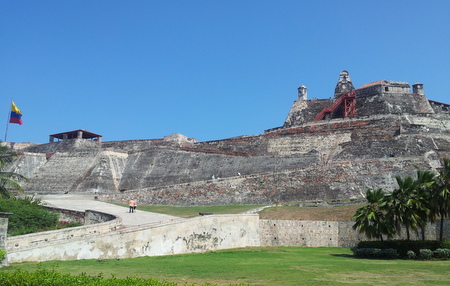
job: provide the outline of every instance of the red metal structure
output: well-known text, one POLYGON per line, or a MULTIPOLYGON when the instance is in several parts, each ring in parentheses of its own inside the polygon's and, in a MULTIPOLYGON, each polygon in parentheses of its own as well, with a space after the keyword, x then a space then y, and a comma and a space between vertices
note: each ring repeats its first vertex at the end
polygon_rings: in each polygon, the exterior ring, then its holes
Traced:
POLYGON ((329 115, 333 113, 339 106, 342 106, 343 114, 343 118, 350 117, 355 117, 356 115, 356 93, 354 89, 353 91, 352 91, 348 93, 343 93, 336 101, 332 106, 324 108, 315 118, 314 120, 316 121, 321 120, 327 115, 329 115))

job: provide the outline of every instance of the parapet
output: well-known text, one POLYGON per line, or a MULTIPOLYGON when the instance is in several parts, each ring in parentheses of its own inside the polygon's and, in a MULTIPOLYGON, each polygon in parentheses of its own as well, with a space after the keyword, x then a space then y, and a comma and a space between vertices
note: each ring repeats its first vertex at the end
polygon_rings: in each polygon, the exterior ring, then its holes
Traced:
POLYGON ((410 87, 408 83, 404 81, 396 81, 381 80, 373 82, 364 85, 356 89, 357 96, 371 96, 379 94, 393 94, 397 93, 399 94, 406 93, 410 93, 410 87))

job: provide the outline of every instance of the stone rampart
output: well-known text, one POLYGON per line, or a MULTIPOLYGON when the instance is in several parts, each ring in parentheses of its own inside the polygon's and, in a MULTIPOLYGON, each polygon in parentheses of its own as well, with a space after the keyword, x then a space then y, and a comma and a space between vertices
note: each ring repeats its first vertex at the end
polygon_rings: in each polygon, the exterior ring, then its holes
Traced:
POLYGON ((120 189, 132 190, 148 187, 161 187, 169 185, 209 180, 213 175, 217 178, 235 177, 237 173, 246 174, 251 174, 305 167, 309 166, 318 160, 318 154, 314 152, 289 156, 251 156, 247 157, 193 152, 164 150, 153 151, 130 154, 120 182, 120 189))
POLYGON ((97 233, 88 237, 72 237, 63 231, 59 238, 48 237, 46 242, 42 234, 29 235, 25 243, 23 236, 16 238, 7 238, 8 258, 11 263, 34 261, 94 259, 130 258, 144 256, 155 256, 199 252, 260 245, 259 236, 259 215, 210 215, 186 220, 178 221, 156 225, 152 225, 113 231, 106 233, 97 233), (29 247, 20 247, 26 243, 29 247))
POLYGON ((29 234, 17 236, 8 237, 6 241, 6 249, 8 253, 23 252, 29 250, 31 253, 35 248, 49 247, 53 247, 57 248, 64 244, 73 240, 88 239, 102 235, 108 234, 117 230, 122 229, 122 219, 114 217, 112 215, 90 210, 86 210, 86 225, 82 226, 50 231, 29 234))
MULTIPOLYGON (((361 188, 376 185, 380 178, 389 177, 384 184, 389 190, 397 185, 391 173, 386 175, 384 169, 385 159, 393 157, 397 165, 406 166, 409 162, 429 170, 440 166, 440 160, 450 152, 450 121, 439 115, 426 114, 414 115, 404 114, 400 116, 381 115, 360 119, 338 119, 295 127, 272 130, 261 135, 237 137, 228 139, 182 145, 168 140, 157 143, 147 140, 138 141, 126 151, 113 143, 104 148, 76 148, 70 151, 59 151, 52 153, 24 151, 17 161, 11 166, 12 170, 28 176, 29 180, 24 186, 28 193, 75 193, 116 194, 146 190, 152 191, 147 196, 152 203, 171 204, 176 196, 186 199, 175 203, 191 205, 195 204, 263 202, 281 201, 285 199, 303 200, 315 199, 314 194, 324 194, 328 197, 359 196, 361 188), (348 185, 335 186, 340 177, 352 177, 355 167, 365 160, 370 161, 370 174, 360 187, 354 187, 360 180, 359 175, 348 185), (295 171, 300 176, 306 176, 303 181, 319 176, 323 177, 320 185, 300 183, 298 179, 284 178, 283 172, 295 171), (223 190, 222 184, 209 184, 213 175, 217 178, 229 178, 233 183, 229 189, 223 190), (270 183, 257 185, 243 179, 261 175, 261 180, 270 183), (189 184, 186 195, 180 195, 179 184, 189 184), (337 164, 340 175, 333 169, 327 169, 330 164, 337 164), (200 194, 197 199, 185 198, 194 194, 200 194), (175 188, 176 192, 171 194, 166 188, 175 188), (341 195, 335 194, 340 190, 346 190, 341 195), (225 194, 222 200, 217 191, 225 194), (280 179, 288 182, 279 185, 280 179), (238 173, 246 176, 235 178, 238 173)), ((398 176, 406 173, 401 169, 397 168, 398 176)))
POLYGON ((276 202, 286 202, 316 200, 326 200, 356 198, 363 198, 367 188, 382 188, 391 192, 396 186, 395 176, 399 175, 404 177, 416 175, 416 166, 425 169, 430 167, 423 163, 423 158, 412 157, 408 158, 388 158, 376 160, 369 160, 351 161, 313 165, 309 167, 285 171, 279 171, 212 180, 203 181, 127 191, 122 193, 99 194, 100 200, 122 203, 126 203, 130 197, 136 198, 141 204, 186 206, 203 205, 250 204, 272 204, 276 202))

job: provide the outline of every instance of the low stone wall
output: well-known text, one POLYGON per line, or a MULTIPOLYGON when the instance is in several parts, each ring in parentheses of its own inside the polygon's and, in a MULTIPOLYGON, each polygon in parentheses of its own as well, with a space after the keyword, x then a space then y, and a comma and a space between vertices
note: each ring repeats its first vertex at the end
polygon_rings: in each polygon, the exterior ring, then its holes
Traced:
MULTIPOLYGON (((281 220, 260 220, 260 236, 261 246, 292 246, 315 247, 355 247, 360 240, 368 240, 366 236, 353 229, 354 221, 303 221, 281 220)), ((435 240, 439 238, 439 225, 434 223, 426 225, 425 232, 425 240, 435 240)), ((446 220, 443 228, 447 230, 444 234, 444 239, 450 239, 450 220, 446 220)), ((416 240, 422 239, 420 233, 411 232, 411 239, 416 240)), ((395 239, 406 239, 406 234, 403 230, 395 239)))
MULTIPOLYGON (((123 229, 105 233, 98 231, 94 235, 73 237, 64 232, 56 231, 61 233, 59 242, 56 238, 51 238, 51 234, 47 234, 47 242, 41 234, 36 234, 7 239, 9 263, 35 261, 93 259, 127 258, 145 256, 154 256, 208 251, 260 245, 259 236, 259 215, 240 215, 211 215, 185 220, 166 223, 157 225, 123 229)), ((85 226, 77 229, 86 231, 85 226)))
MULTIPOLYGON (((59 217, 59 221, 74 222, 82 224, 85 224, 85 212, 78 211, 65 209, 57 208, 56 207, 44 206, 44 208, 52 212, 53 212, 57 213, 59 217)), ((109 214, 106 215, 110 216, 109 214)))
POLYGON ((57 247, 72 240, 86 239, 118 230, 122 228, 122 219, 108 214, 90 210, 86 210, 86 221, 87 225, 63 229, 23 235, 8 237, 6 240, 6 248, 9 258, 11 257, 12 253, 34 249, 38 247, 44 247, 48 246, 53 247, 57 247), (114 219, 106 221, 107 217, 114 219))

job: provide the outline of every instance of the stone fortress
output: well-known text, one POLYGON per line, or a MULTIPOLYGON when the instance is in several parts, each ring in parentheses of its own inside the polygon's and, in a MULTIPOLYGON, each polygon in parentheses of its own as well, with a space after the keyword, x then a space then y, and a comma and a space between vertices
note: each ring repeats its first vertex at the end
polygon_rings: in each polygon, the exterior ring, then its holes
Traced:
MULTIPOLYGON (((237 137, 203 143, 176 133, 162 139, 103 142, 102 136, 82 129, 50 135, 49 144, 14 143, 10 144, 20 155, 10 168, 30 179, 23 187, 28 194, 54 194, 63 199, 72 194, 91 194, 100 200, 125 203, 133 196, 142 204, 186 206, 202 205, 298 203, 363 198, 367 188, 382 188, 388 191, 397 187, 395 176, 415 176, 417 167, 429 170, 439 170, 443 157, 450 157, 450 105, 426 99, 422 83, 413 84, 411 92, 408 82, 380 80, 355 89, 347 71, 341 71, 333 98, 308 100, 306 86, 299 86, 298 95, 282 127, 267 130, 262 134, 237 137)), ((352 229, 353 221, 319 221, 261 220, 257 214, 211 215, 125 228, 121 216, 111 218, 111 214, 90 210, 74 214, 84 220, 84 226, 69 229, 37 233, 14 237, 5 237, 8 214, 0 213, 0 246, 8 251, 6 262, 87 259, 110 259, 188 253, 251 246, 300 246, 351 247, 365 237, 352 229)), ((436 224, 426 226, 426 239, 436 239, 439 228, 436 224)), ((61 209, 62 214, 73 212, 61 209)), ((444 229, 450 229, 448 220, 444 229)), ((444 238, 450 237, 447 230, 444 238)))
POLYGON ((242 136, 221 140, 201 142, 177 133, 160 139, 102 142, 102 136, 85 130, 79 130, 51 135, 48 144, 10 144, 21 156, 10 168, 30 179, 24 187, 27 193, 38 194, 90 193, 105 201, 123 202, 133 195, 142 204, 191 206, 196 205, 253 204, 267 204, 317 200, 328 200, 362 198, 367 188, 382 188, 388 191, 396 187, 395 176, 414 176, 417 168, 436 170, 441 167, 442 158, 450 156, 450 105, 430 100, 425 96, 423 84, 415 83, 411 88, 407 82, 382 80, 366 84, 355 89, 347 71, 341 71, 332 99, 308 99, 306 86, 298 87, 298 96, 281 127, 266 130, 263 134, 242 136))

